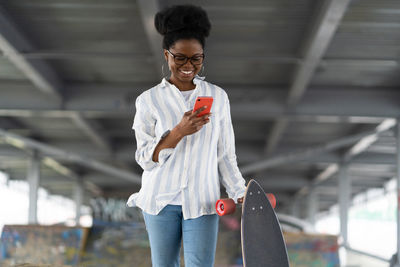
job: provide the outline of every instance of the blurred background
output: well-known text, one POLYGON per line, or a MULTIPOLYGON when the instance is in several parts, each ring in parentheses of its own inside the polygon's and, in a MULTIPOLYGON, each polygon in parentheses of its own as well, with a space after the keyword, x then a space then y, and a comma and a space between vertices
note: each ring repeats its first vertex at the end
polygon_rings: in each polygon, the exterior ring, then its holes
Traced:
MULTIPOLYGON (((137 96, 161 81, 163 60, 160 36, 156 32, 153 23, 155 13, 164 7, 176 4, 190 3, 202 6, 208 13, 213 27, 205 51, 205 79, 224 88, 230 98, 239 167, 247 181, 253 178, 277 198, 276 211, 283 227, 292 266, 394 266, 399 240, 397 206, 399 179, 399 127, 397 120, 400 116, 400 2, 393 0, 266 0, 232 1, 112 0, 0 0, 0 226, 1 234, 0 265, 41 264, 48 266, 150 266, 150 250, 140 210, 124 206, 128 196, 140 189, 142 170, 134 159, 136 145, 132 126, 137 96)), ((240 237, 240 212, 221 219, 216 266, 241 266, 240 237)))

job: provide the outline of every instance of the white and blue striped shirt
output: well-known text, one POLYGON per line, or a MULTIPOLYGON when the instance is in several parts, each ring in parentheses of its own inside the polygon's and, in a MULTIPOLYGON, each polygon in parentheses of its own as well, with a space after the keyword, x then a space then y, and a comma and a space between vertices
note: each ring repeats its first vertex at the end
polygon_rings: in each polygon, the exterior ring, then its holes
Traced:
POLYGON ((142 185, 139 192, 131 195, 127 202, 127 206, 137 206, 147 213, 155 215, 179 196, 184 219, 191 219, 210 214, 215 214, 215 203, 220 197, 220 182, 225 187, 229 197, 235 200, 245 194, 245 181, 242 176, 237 165, 234 133, 231 120, 229 100, 225 91, 220 88, 197 77, 193 80, 196 86, 188 101, 186 101, 178 88, 171 84, 165 79, 158 85, 142 93, 136 100, 136 112, 133 125, 137 142, 136 161, 144 170, 142 177, 142 185), (210 123, 205 124, 201 130, 191 135, 185 136, 176 147, 161 150, 159 154, 159 162, 154 162, 152 158, 154 150, 165 132, 174 128, 181 120, 186 111, 192 110, 197 96, 212 96, 214 100, 211 111, 210 123))

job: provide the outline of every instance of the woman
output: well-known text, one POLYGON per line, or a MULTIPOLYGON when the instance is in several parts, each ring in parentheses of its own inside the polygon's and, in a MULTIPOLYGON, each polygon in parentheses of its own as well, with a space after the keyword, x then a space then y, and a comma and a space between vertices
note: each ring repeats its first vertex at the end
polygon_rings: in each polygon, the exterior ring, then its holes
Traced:
POLYGON ((209 33, 211 26, 205 11, 199 7, 185 5, 169 7, 156 14, 155 25, 158 32, 163 35, 164 56, 170 72, 170 77, 154 87, 141 94, 136 100, 136 113, 133 125, 137 142, 136 160, 144 170, 142 177, 142 186, 139 192, 131 196, 128 201, 128 206, 137 206, 142 209, 150 242, 153 266, 179 266, 181 241, 183 241, 185 266, 213 266, 217 240, 218 220, 215 210, 215 203, 220 197, 220 182, 224 185, 229 196, 241 203, 245 189, 245 182, 237 166, 234 143, 234 135, 231 121, 229 101, 226 92, 217 86, 207 82, 197 75, 203 68, 205 40, 209 33), (207 107, 192 112, 196 96, 212 96, 214 100, 211 112, 201 117, 196 116, 207 107))

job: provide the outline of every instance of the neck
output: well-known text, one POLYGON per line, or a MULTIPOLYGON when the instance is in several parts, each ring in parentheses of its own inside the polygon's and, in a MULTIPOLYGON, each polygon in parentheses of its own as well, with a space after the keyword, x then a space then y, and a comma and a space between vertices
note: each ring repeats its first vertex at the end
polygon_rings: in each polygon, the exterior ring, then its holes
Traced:
POLYGON ((178 80, 171 76, 169 80, 169 82, 173 84, 181 91, 185 91, 192 90, 196 87, 194 83, 193 84, 193 79, 192 81, 184 82, 178 80))

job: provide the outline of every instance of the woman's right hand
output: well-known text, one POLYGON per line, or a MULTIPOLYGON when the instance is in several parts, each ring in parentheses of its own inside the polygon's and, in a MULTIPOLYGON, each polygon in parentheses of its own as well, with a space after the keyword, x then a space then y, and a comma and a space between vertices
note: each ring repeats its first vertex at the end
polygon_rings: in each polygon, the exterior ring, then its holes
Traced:
POLYGON ((185 112, 180 122, 176 127, 176 130, 183 136, 190 135, 195 133, 199 131, 203 126, 209 122, 209 118, 211 115, 211 113, 206 114, 200 117, 196 116, 201 112, 206 109, 206 106, 202 106, 204 107, 200 108, 194 112, 193 111, 189 111, 185 112))

